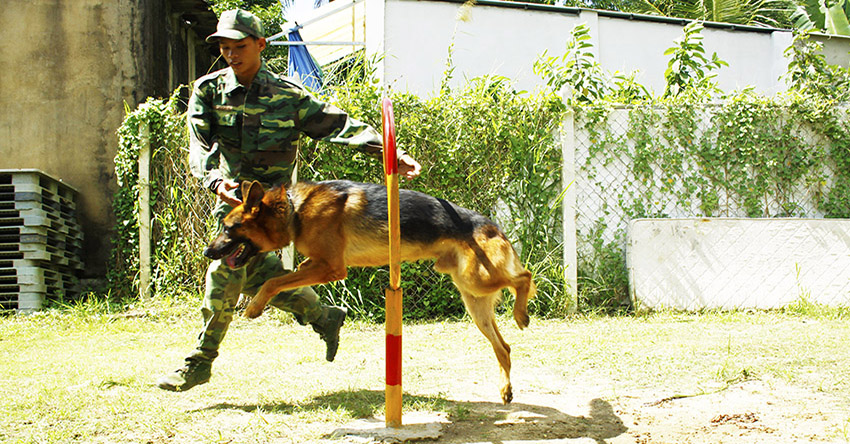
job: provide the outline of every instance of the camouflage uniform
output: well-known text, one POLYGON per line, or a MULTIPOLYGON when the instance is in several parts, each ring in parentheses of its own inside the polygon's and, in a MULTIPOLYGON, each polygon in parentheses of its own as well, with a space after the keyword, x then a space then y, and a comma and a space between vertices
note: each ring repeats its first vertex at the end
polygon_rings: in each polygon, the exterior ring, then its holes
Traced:
MULTIPOLYGON (((296 142, 302 133, 314 138, 353 146, 368 154, 379 155, 381 151, 381 139, 373 128, 351 118, 337 108, 317 100, 298 85, 271 72, 263 65, 248 88, 240 84, 229 67, 197 79, 188 107, 188 123, 190 135, 190 163, 193 175, 202 180, 204 186, 215 191, 222 180, 257 180, 267 186, 290 182, 296 155, 296 142)), ((255 257, 247 266, 235 270, 218 260, 211 264, 207 273, 203 313, 205 325, 192 358, 211 361, 218 355, 218 348, 232 319, 234 307, 240 294, 253 295, 268 278, 287 273, 274 252, 255 257)), ((281 293, 271 300, 270 305, 293 313, 301 324, 320 322, 324 310, 312 288, 306 287, 294 291, 281 293)), ((219 222, 231 209, 221 201, 214 211, 219 222)))
MULTIPOLYGON (((241 84, 232 68, 227 68, 202 77, 195 82, 187 113, 190 141, 189 163, 193 174, 211 191, 216 192, 222 181, 258 180, 266 186, 288 183, 291 179, 296 152, 296 143, 301 134, 317 139, 350 145, 368 154, 379 156, 382 150, 380 137, 372 127, 353 119, 337 108, 317 100, 296 83, 268 71, 265 64, 257 59, 259 70, 247 87, 241 84)), ((185 366, 159 378, 156 384, 162 389, 176 391, 188 390, 209 380, 212 361, 218 356, 218 350, 230 323, 240 294, 253 295, 267 279, 287 273, 275 253, 260 254, 242 268, 232 269, 219 260, 212 262, 207 271, 205 296, 202 309, 204 328, 200 334, 197 347, 187 359, 185 366)), ((327 344, 326 360, 333 360, 338 342, 338 332, 345 318, 345 310, 321 305, 315 292, 308 287, 277 294, 269 304, 292 313, 302 325, 311 324, 327 344)), ((251 37, 258 39, 264 35, 261 21, 247 10, 236 9, 223 12, 219 19, 216 32, 206 39, 213 44, 221 38, 238 41, 251 37)), ((220 201, 213 212, 219 223, 232 208, 220 201)), ((251 64, 255 59, 245 59, 251 64)))

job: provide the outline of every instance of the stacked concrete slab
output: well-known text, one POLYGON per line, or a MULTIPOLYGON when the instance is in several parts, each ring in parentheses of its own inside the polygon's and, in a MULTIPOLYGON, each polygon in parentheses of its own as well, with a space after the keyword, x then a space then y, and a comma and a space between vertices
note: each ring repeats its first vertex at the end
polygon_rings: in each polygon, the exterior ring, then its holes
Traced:
POLYGON ((78 192, 68 185, 38 170, 0 170, 0 310, 34 311, 42 308, 48 299, 59 298, 68 299, 77 296, 79 292, 78 278, 83 267, 80 255, 82 241, 82 230, 76 215, 78 192))

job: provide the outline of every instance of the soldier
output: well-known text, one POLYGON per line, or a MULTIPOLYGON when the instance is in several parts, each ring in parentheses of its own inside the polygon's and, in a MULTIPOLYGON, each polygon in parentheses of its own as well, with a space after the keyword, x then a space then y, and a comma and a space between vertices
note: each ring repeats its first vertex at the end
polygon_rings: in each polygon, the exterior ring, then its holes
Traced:
MULTIPOLYGON (((366 124, 353 119, 337 108, 317 100, 299 85, 268 70, 261 58, 266 42, 260 20, 249 12, 237 9, 222 13, 215 33, 206 38, 209 43, 217 42, 221 53, 229 67, 199 78, 194 85, 187 112, 190 137, 190 162, 192 174, 220 199, 213 213, 219 221, 234 207, 241 203, 239 184, 244 180, 257 180, 267 186, 290 182, 296 155, 295 142, 302 133, 314 138, 350 145, 370 155, 379 156, 382 149, 381 139, 375 130, 366 124)), ((253 258, 244 268, 232 269, 220 260, 213 261, 208 268, 202 312, 204 323, 196 349, 186 358, 184 366, 159 378, 158 386, 165 390, 184 391, 210 380, 212 362, 218 355, 218 349, 230 323, 240 294, 253 295, 268 278, 288 273, 274 252, 253 258)), ((345 308, 322 305, 312 288, 306 287, 276 295, 269 304, 292 313, 301 325, 310 324, 326 344, 326 359, 333 362, 338 346, 340 329, 346 317, 345 308)), ((399 172, 408 178, 415 178, 422 168, 412 157, 398 150, 399 172)))

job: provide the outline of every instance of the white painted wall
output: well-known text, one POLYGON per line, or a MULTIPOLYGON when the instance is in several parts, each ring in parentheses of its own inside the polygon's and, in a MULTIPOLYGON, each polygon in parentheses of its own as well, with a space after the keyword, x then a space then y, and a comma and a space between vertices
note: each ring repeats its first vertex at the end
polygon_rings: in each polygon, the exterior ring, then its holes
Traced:
POLYGON ((850 302, 850 225, 846 219, 752 219, 694 218, 690 219, 637 219, 630 222, 627 258, 633 302, 639 310, 650 309, 702 310, 709 309, 777 309, 802 300, 832 306, 847 306, 850 302))
MULTIPOLYGON (((534 61, 547 49, 550 55, 562 55, 572 30, 577 24, 587 23, 594 38, 592 42, 599 62, 607 71, 626 73, 639 70, 638 82, 659 93, 663 91, 668 57, 662 54, 682 35, 683 23, 646 17, 630 19, 624 15, 570 8, 523 9, 493 2, 472 7, 467 21, 458 20, 458 12, 462 5, 451 1, 403 0, 367 0, 367 52, 386 55, 378 73, 393 88, 428 96, 439 87, 445 69, 450 45, 454 42, 454 85, 460 85, 464 79, 490 74, 505 76, 513 80, 518 90, 533 90, 543 82, 533 71, 534 61)), ((707 24, 703 34, 708 55, 715 52, 731 66, 718 70, 718 83, 725 91, 753 86, 757 91, 768 94, 783 90, 786 86, 778 79, 788 66, 782 52, 793 42, 790 31, 762 29, 718 27, 707 24)), ((850 38, 825 39, 826 50, 831 62, 836 63, 850 51, 850 38)))

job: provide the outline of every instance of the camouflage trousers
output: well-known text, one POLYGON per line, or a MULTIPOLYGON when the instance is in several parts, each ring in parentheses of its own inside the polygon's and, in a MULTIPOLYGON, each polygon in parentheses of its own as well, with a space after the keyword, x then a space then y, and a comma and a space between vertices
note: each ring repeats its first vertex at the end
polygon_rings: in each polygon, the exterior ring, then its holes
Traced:
MULTIPOLYGON (((204 299, 202 309, 204 327, 199 336, 197 347, 189 358, 212 362, 218 355, 218 350, 231 322, 240 295, 253 296, 265 281, 273 277, 289 273, 284 267, 279 257, 271 251, 252 258, 247 265, 238 269, 233 269, 220 260, 213 261, 208 268, 206 275, 204 299)), ((318 296, 310 286, 283 292, 270 299, 269 305, 294 314, 299 323, 306 325, 319 320, 325 308, 319 301, 318 296)), ((220 204, 214 211, 219 220, 229 212, 230 207, 220 204)))

